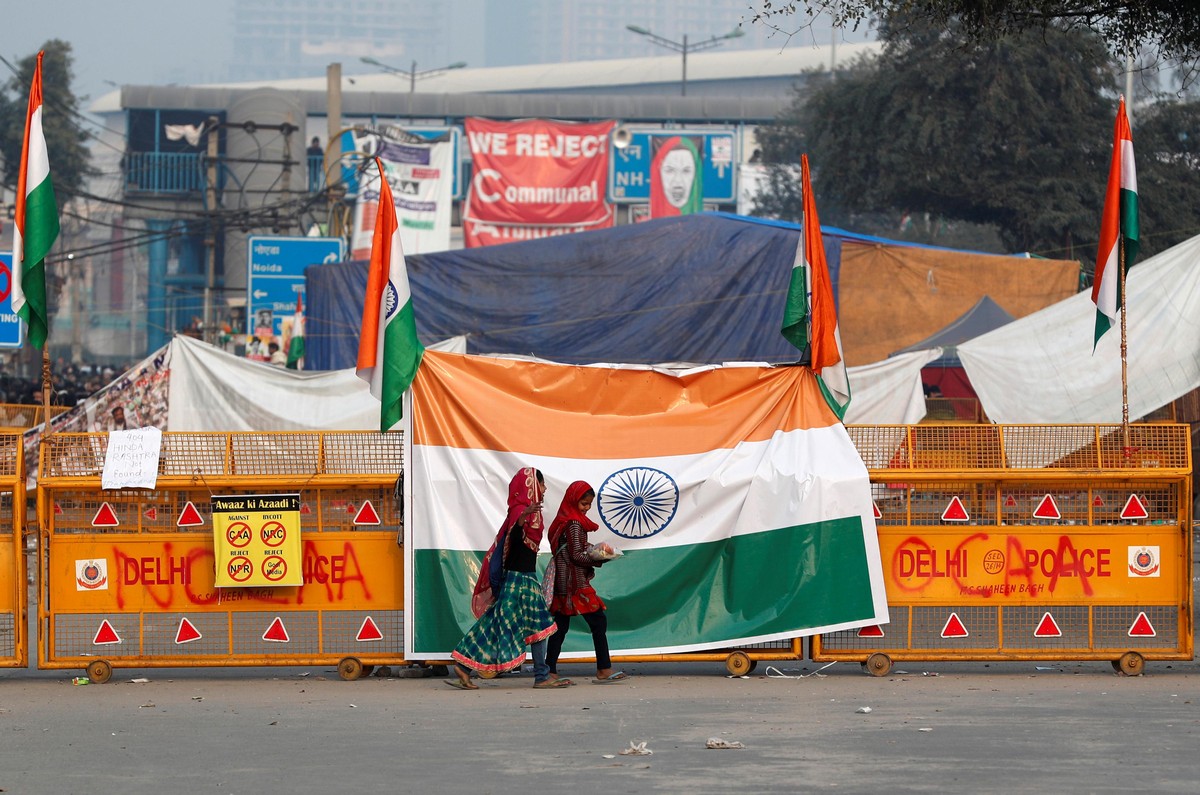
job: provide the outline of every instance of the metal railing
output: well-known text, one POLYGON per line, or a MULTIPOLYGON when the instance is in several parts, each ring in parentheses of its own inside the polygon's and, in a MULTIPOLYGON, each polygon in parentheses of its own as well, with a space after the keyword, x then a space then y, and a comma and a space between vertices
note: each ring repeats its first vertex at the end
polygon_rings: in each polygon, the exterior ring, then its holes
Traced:
POLYGON ((196 153, 130 152, 125 155, 126 191, 167 194, 194 193, 202 191, 205 187, 205 177, 200 154, 196 153))

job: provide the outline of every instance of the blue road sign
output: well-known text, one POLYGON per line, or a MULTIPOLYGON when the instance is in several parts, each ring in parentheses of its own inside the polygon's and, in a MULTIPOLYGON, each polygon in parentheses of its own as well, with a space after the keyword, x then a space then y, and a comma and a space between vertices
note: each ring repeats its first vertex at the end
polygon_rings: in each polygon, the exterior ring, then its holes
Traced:
POLYGON ((260 319, 270 322, 273 336, 282 334, 282 319, 294 315, 298 294, 303 295, 305 286, 304 269, 311 265, 343 261, 345 255, 344 242, 341 238, 252 236, 248 238, 247 313, 247 333, 256 334, 260 319))
POLYGON ((608 190, 609 200, 618 203, 644 203, 650 200, 651 166, 655 154, 653 139, 665 140, 677 135, 703 141, 702 185, 704 202, 732 203, 736 198, 735 159, 735 130, 712 131, 656 130, 652 131, 633 131, 628 145, 622 148, 613 147, 611 151, 608 190))
POLYGON ((12 252, 0 252, 0 348, 20 348, 23 343, 23 323, 12 307, 11 291, 12 287, 12 252))

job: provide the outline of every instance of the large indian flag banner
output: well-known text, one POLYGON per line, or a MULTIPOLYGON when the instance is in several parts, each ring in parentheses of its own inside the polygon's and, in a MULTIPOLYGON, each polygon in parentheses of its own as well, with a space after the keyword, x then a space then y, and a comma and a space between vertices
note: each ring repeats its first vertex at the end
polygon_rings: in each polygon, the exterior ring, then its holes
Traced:
MULTIPOLYGON (((607 604, 610 648, 620 654, 679 652, 769 641, 888 622, 888 615, 867 470, 808 367, 712 367, 677 373, 636 366, 578 366, 427 351, 413 383, 407 478, 411 496, 405 528, 406 582, 406 657, 444 660, 473 621, 469 603, 480 563, 504 515, 508 480, 523 465, 541 469, 548 485, 543 514, 551 520, 569 483, 585 479, 598 493, 592 515, 601 526, 590 540, 608 542, 625 553, 599 570, 593 584, 607 604)), ((582 631, 568 635, 565 655, 592 655, 590 634, 582 631)))

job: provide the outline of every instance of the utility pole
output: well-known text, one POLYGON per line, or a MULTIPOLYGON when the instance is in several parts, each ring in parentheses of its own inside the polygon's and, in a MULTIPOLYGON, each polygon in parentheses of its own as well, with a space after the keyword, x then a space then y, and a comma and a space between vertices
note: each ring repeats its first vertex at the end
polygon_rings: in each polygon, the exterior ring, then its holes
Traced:
POLYGON ((219 119, 213 115, 207 119, 207 156, 206 207, 209 216, 206 225, 204 243, 206 251, 205 280, 203 303, 204 338, 206 342, 213 342, 214 321, 212 299, 215 286, 215 253, 217 238, 217 190, 217 167, 219 151, 219 119))
POLYGON ((327 68, 327 141, 324 149, 323 172, 328 201, 328 227, 326 234, 333 237, 342 237, 345 230, 342 229, 340 205, 344 190, 340 178, 340 171, 334 174, 334 165, 339 161, 333 152, 333 146, 342 133, 341 110, 341 92, 342 72, 340 63, 331 63, 327 68))

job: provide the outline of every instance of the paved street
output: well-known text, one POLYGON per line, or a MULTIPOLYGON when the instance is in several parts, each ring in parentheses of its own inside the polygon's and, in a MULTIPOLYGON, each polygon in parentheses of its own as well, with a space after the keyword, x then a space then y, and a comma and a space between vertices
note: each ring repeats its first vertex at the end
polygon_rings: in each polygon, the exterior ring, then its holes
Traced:
MULTIPOLYGON (((842 662, 806 678, 769 678, 762 664, 749 679, 728 679, 721 664, 647 664, 624 666, 634 677, 622 685, 593 685, 576 665, 577 687, 535 692, 529 673, 482 683, 479 692, 461 693, 437 679, 371 678, 345 683, 329 668, 117 670, 107 685, 71 686, 75 671, 3 671, 0 679, 0 790, 12 793, 532 792, 788 792, 816 788, 852 792, 910 791, 991 792, 1195 792, 1200 742, 1200 664, 1149 663, 1143 678, 1117 677, 1106 663, 1060 664, 1007 663, 899 664, 891 676, 875 679, 842 662), (741 750, 706 750, 709 738, 745 744, 741 750), (620 755, 633 742, 644 742, 652 756, 620 755)), ((812 674, 817 664, 783 663, 785 675, 812 674)))

